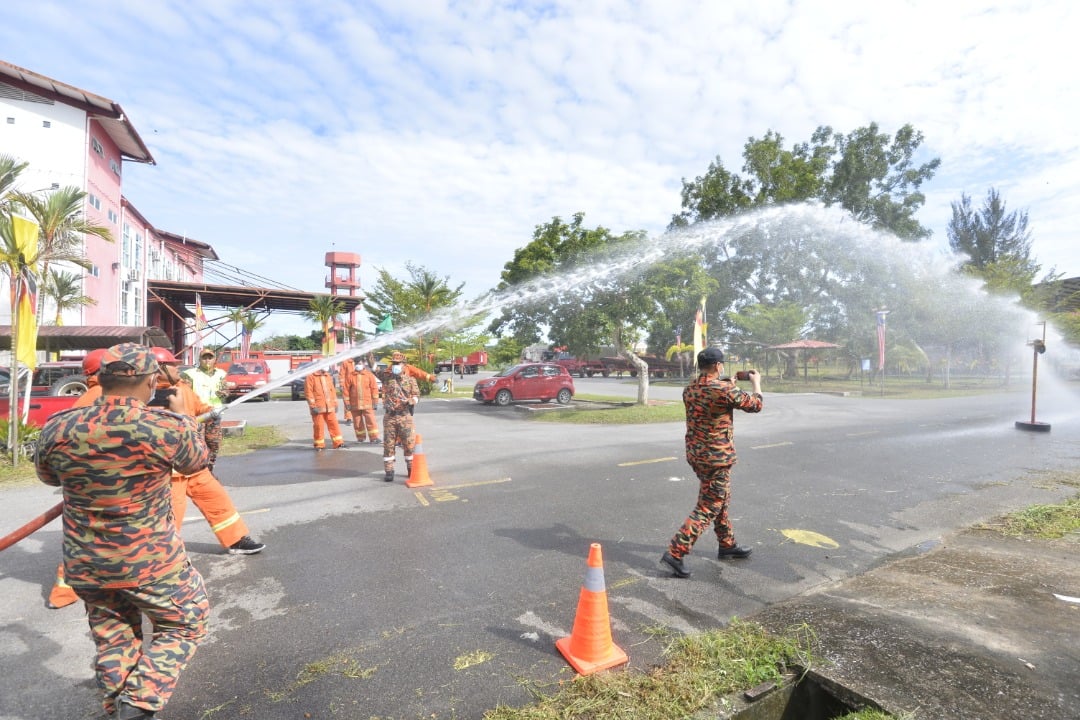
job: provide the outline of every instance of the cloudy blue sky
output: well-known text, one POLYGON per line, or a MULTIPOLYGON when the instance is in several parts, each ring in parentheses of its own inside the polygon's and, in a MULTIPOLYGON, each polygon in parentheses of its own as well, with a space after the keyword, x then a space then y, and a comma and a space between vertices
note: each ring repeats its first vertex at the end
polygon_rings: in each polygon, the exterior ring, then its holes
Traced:
MULTIPOLYGON (((950 204, 964 192, 980 201, 991 186, 1000 190, 1010 208, 1029 211, 1036 258, 1047 268, 1080 276, 1080 251, 1075 213, 1080 204, 1080 83, 1076 82, 1080 13, 1072 0, 977 2, 966 0, 866 0, 597 1, 281 0, 112 0, 106 3, 47 0, 7 0, 0 8, 0 58, 120 102, 158 161, 157 166, 126 165, 124 192, 157 227, 211 243, 225 262, 304 290, 323 290, 323 252, 334 249, 362 254, 361 280, 370 287, 378 267, 400 275, 409 260, 460 283, 471 298, 497 285, 501 268, 542 222, 583 210, 587 225, 659 233, 680 208, 681 179, 701 175, 715 158, 738 172, 743 143, 772 129, 792 145, 825 124, 845 133, 875 121, 889 134, 908 122, 925 134, 925 156, 943 160, 919 218, 943 245, 950 204)), ((272 329, 309 332, 309 325, 285 321, 272 329)))

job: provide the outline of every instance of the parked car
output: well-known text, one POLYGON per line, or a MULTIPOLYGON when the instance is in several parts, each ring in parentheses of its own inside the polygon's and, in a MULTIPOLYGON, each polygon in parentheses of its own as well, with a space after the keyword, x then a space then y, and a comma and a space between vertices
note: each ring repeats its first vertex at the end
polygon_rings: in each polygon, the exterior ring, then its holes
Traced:
MULTIPOLYGON (((305 399, 305 377, 301 377, 290 382, 289 386, 291 390, 291 399, 294 401, 305 399)), ((293 372, 298 372, 314 364, 317 361, 309 361, 298 366, 293 372)))
POLYGON ((474 399, 490 404, 505 406, 515 401, 526 400, 556 401, 561 404, 568 404, 576 391, 572 377, 564 367, 553 363, 523 363, 511 367, 490 378, 475 383, 473 395, 474 399))
MULTIPOLYGON (((83 394, 88 388, 80 360, 72 361, 54 361, 42 362, 34 369, 31 382, 31 395, 77 396, 83 394)), ((10 368, 0 366, 0 395, 8 396, 10 383, 10 368)), ((29 372, 24 366, 20 371, 20 391, 25 389, 29 372)))
MULTIPOLYGON (((231 401, 266 385, 270 380, 270 368, 263 360, 240 360, 230 365, 227 371, 225 381, 227 400, 231 401)), ((265 401, 269 400, 269 393, 265 393, 260 397, 265 401)))

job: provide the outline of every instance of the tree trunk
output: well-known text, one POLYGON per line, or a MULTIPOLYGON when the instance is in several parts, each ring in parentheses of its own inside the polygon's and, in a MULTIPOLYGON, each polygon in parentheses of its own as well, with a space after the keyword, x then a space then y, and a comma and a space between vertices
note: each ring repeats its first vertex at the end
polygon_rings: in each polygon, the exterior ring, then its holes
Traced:
POLYGON ((637 369, 638 375, 638 386, 637 405, 648 406, 649 384, 649 368, 646 362, 624 346, 622 338, 622 329, 617 327, 613 334, 613 343, 618 354, 626 359, 637 369))

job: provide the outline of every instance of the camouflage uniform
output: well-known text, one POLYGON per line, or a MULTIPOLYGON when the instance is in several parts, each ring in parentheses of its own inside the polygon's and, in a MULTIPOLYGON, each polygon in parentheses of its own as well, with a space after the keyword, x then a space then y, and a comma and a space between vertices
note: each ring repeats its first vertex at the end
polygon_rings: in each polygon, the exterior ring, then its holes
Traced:
POLYGON ((415 435, 412 414, 413 404, 409 401, 413 397, 419 397, 420 391, 416 380, 406 375, 395 375, 387 371, 383 376, 383 402, 385 410, 383 425, 384 468, 386 481, 393 481, 396 453, 396 445, 400 443, 403 447, 407 470, 407 474, 411 472, 411 466, 415 442, 415 435))
POLYGON ((208 452, 194 421, 163 410, 149 409, 135 397, 109 394, 87 407, 70 409, 54 415, 42 430, 35 459, 37 473, 44 483, 63 488, 64 565, 67 582, 86 603, 91 634, 97 647, 95 670, 106 713, 114 713, 120 701, 148 712, 160 711, 170 697, 179 674, 205 636, 209 606, 200 574, 191 566, 174 522, 171 506, 171 472, 191 473, 206 465, 208 452), (152 637, 143 639, 141 614, 146 614, 154 628, 152 637))
POLYGON ((735 408, 752 413, 759 412, 763 406, 762 395, 743 392, 730 378, 711 379, 702 375, 694 379, 683 392, 683 400, 686 411, 686 432, 685 436, 686 458, 700 481, 698 501, 694 509, 670 542, 668 551, 673 558, 680 559, 688 553, 709 524, 713 525, 721 547, 735 546, 734 534, 728 519, 729 486, 731 466, 736 463, 736 453, 733 441, 733 412, 735 408))

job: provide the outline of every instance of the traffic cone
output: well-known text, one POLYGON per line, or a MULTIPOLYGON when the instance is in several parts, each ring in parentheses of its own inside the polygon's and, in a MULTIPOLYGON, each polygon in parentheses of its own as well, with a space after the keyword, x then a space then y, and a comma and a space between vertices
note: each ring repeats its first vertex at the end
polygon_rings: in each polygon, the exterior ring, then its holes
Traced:
POLYGON ((571 636, 556 640, 557 648, 576 671, 583 676, 629 662, 625 652, 613 643, 611 632, 603 570, 601 547, 599 543, 592 543, 590 548, 584 585, 580 592, 577 611, 571 636))
POLYGON ((417 434, 413 454, 412 465, 409 477, 404 484, 410 488, 434 485, 429 475, 425 455, 422 446, 422 439, 421 435, 417 434))
POLYGON ((55 582, 51 590, 47 603, 47 607, 51 609, 57 609, 65 607, 74 603, 79 599, 71 587, 66 582, 63 563, 60 563, 58 567, 55 582))

